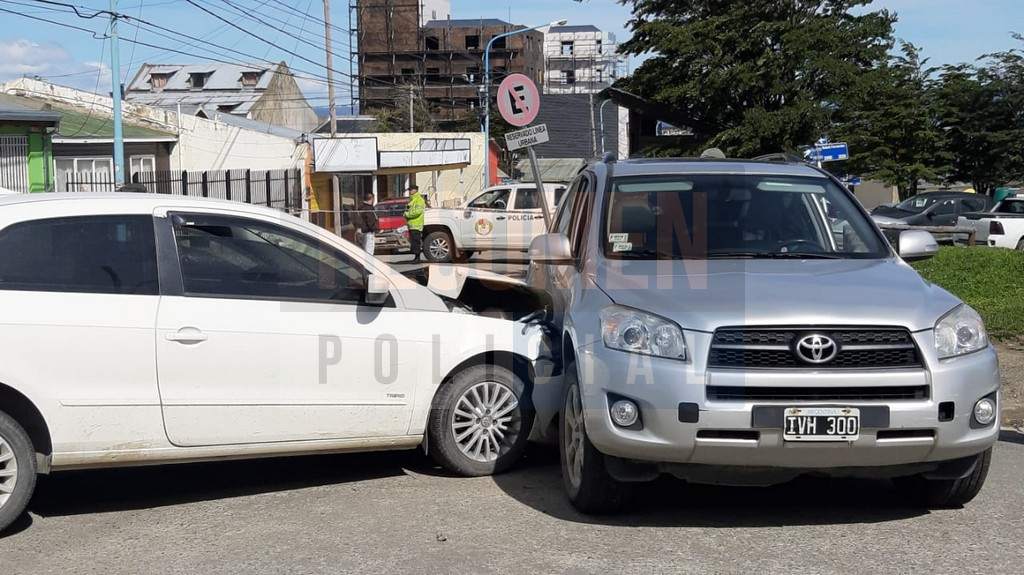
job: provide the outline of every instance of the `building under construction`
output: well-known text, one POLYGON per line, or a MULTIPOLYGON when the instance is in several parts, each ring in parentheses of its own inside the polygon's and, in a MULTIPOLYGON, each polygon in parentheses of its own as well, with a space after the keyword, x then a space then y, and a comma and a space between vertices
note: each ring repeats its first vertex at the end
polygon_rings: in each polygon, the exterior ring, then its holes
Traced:
MULTIPOLYGON (((524 27, 496 19, 454 20, 450 18, 449 1, 443 0, 353 0, 350 6, 353 58, 357 64, 358 86, 352 86, 361 112, 369 113, 377 109, 407 105, 412 97, 427 106, 434 121, 443 123, 473 118, 478 107, 483 83, 484 49, 494 36, 524 27)), ((492 91, 507 74, 523 73, 542 85, 544 64, 542 32, 531 31, 495 41, 490 54, 492 91)))

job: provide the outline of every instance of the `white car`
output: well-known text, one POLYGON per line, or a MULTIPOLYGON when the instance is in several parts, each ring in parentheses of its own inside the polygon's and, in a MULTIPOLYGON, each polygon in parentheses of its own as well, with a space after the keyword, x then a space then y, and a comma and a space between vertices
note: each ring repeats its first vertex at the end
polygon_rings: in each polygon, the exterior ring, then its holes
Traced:
POLYGON ((528 396, 534 375, 545 369, 545 340, 531 292, 515 283, 504 286, 500 303, 457 300, 468 282, 509 281, 463 269, 430 269, 426 280, 440 296, 323 229, 280 212, 238 203, 142 194, 34 194, 0 199, 0 481, 0 530, 22 513, 34 489, 37 473, 73 469, 332 452, 411 448, 423 444, 442 466, 468 476, 505 470, 520 454, 534 421, 528 396), (479 316, 473 309, 497 305, 522 321, 479 316))
MULTIPOLYGON (((465 202, 459 208, 430 208, 424 214, 423 253, 427 260, 433 262, 447 262, 465 260, 475 252, 487 251, 526 252, 532 240, 547 231, 541 202, 535 184, 508 184, 489 188, 465 202)), ((553 211, 565 190, 565 186, 547 183, 543 185, 549 211, 553 211)))
POLYGON ((961 216, 958 225, 964 227, 974 227, 976 232, 975 242, 993 247, 999 247, 1024 251, 1024 195, 1015 195, 1003 199, 988 212, 980 212, 972 213, 961 216))

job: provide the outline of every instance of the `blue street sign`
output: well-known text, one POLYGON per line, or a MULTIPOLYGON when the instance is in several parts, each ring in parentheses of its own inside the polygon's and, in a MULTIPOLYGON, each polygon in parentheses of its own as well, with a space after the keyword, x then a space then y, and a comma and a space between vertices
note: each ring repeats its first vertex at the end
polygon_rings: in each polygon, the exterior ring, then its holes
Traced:
POLYGON ((823 162, 838 161, 849 159, 849 151, 847 143, 829 143, 827 144, 819 144, 815 146, 816 154, 816 160, 823 162))
POLYGON ((853 187, 861 185, 862 181, 860 177, 856 176, 849 176, 844 180, 845 184, 849 187, 853 187))

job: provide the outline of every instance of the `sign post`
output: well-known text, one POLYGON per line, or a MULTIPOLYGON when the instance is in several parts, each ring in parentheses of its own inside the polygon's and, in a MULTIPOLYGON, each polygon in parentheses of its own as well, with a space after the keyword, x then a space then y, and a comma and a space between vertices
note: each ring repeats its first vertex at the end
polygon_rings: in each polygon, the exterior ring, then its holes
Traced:
MULTIPOLYGON (((540 94, 534 82, 528 77, 522 74, 511 74, 500 85, 497 92, 497 102, 499 111, 503 119, 511 125, 522 128, 527 126, 535 120, 540 110, 540 94)), ((510 151, 526 147, 546 226, 550 230, 551 216, 536 155, 532 146, 549 141, 546 125, 541 124, 506 134, 506 142, 510 151)))

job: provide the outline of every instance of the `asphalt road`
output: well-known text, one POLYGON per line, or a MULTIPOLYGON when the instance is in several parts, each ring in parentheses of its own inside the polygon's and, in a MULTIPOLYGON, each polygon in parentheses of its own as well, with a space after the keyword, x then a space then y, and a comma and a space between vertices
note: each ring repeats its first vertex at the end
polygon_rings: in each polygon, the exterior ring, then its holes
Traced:
POLYGON ((469 479, 446 476, 417 451, 345 455, 65 473, 43 478, 27 515, 0 543, 0 570, 4 573, 204 573, 478 572, 907 573, 1021 573, 1024 565, 1024 436, 1007 432, 998 444, 987 486, 967 508, 929 512, 903 506, 887 481, 804 479, 773 488, 735 488, 692 486, 667 478, 640 490, 629 513, 611 518, 585 517, 573 511, 563 497, 557 460, 549 448, 536 447, 518 469, 498 477, 469 479))

